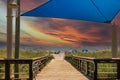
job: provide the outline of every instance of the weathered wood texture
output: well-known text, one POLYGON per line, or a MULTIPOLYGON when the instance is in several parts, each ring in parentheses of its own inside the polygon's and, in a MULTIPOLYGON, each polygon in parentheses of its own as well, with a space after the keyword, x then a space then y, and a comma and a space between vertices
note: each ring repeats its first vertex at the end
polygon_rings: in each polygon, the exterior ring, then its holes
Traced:
POLYGON ((52 60, 41 72, 37 75, 36 80, 90 80, 87 78, 73 67, 72 66, 71 64, 64 60, 64 54, 60 53, 62 54, 54 54, 54 58, 56 58, 52 60))

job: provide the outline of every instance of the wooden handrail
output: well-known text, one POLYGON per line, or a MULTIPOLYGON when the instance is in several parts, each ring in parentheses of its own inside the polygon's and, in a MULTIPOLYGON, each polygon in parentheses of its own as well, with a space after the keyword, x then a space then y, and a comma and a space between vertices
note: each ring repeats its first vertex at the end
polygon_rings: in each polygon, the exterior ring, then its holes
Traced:
POLYGON ((75 56, 67 55, 66 54, 65 59, 69 62, 77 69, 82 72, 84 72, 82 73, 88 76, 94 80, 102 80, 103 79, 107 80, 111 79, 109 80, 114 79, 120 79, 120 58, 95 58, 85 57, 81 57, 75 56), (107 68, 105 66, 109 64, 110 66, 109 71, 117 71, 115 72, 107 72, 103 71, 106 76, 107 74, 108 76, 109 77, 103 77, 101 76, 100 78, 100 69, 102 71, 99 67, 103 67, 101 68, 107 70, 107 68), (112 76, 109 76, 110 74, 112 76), (116 73, 118 74, 115 74, 116 73))
MULTIPOLYGON (((39 72, 46 64, 47 63, 54 57, 50 56, 46 56, 44 57, 35 58, 27 59, 0 59, 0 64, 4 64, 5 66, 4 65, 5 69, 5 79, 3 80, 11 80, 10 74, 11 76, 11 69, 10 71, 11 67, 10 65, 13 64, 25 64, 29 65, 29 70, 28 68, 29 72, 28 70, 29 74, 29 77, 25 79, 28 80, 32 80, 37 76, 33 76, 38 74, 34 73, 37 69, 38 71, 36 72, 39 72), (35 64, 37 63, 43 63, 41 64, 35 64), (33 69, 34 68, 36 69, 33 69)), ((20 80, 21 80, 21 78, 17 78, 20 80)), ((17 74, 16 72, 15 74, 17 74)), ((2 80, 1 78, 0 80, 2 80)))

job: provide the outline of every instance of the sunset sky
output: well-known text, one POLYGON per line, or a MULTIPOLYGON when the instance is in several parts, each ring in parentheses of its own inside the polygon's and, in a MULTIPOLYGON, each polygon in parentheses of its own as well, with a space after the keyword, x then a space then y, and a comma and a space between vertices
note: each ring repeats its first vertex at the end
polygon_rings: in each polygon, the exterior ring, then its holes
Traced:
MULTIPOLYGON (((20 40, 21 44, 26 45, 32 45, 49 46, 102 46, 111 45, 111 24, 99 23, 83 21, 75 20, 62 19, 54 18, 48 18, 26 17, 22 16, 21 19, 21 35, 20 40)), ((0 0, 0 37, 0 44, 5 43, 6 41, 6 0, 0 0)), ((21 14, 30 10, 44 3, 49 0, 21 0, 21 14)), ((120 31, 120 13, 119 13, 112 22, 116 24, 118 28, 118 39, 120 45, 120 35, 119 37, 120 31)), ((13 27, 13 36, 14 36, 15 30, 13 27)), ((14 37, 13 38, 13 43, 14 41, 14 37)))

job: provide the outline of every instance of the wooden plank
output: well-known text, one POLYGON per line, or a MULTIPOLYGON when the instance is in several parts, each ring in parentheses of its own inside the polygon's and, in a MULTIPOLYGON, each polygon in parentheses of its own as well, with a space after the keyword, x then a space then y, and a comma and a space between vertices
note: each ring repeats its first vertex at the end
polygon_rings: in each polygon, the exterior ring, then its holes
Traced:
POLYGON ((37 75, 36 80, 90 80, 81 73, 74 68, 71 64, 64 60, 64 54, 60 53, 62 54, 58 54, 54 55, 55 59, 52 60, 41 72, 37 75))

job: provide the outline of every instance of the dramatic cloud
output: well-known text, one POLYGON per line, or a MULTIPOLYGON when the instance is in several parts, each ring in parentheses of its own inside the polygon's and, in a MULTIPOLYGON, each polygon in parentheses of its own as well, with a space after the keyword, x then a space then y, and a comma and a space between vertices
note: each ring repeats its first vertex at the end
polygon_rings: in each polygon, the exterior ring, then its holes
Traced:
MULTIPOLYGON (((51 18, 53 19, 44 18, 26 17, 21 17, 21 36, 20 38, 21 44, 29 45, 33 45, 50 46, 94 46, 107 45, 111 45, 112 25, 110 24, 98 23, 83 21, 73 20, 63 19, 51 18)), ((6 0, 1 0, 0 3, 0 16, 1 14, 0 21, 0 42, 2 43, 6 41, 6 0)), ((49 0, 21 0, 21 13, 23 13, 36 7, 43 4, 44 3, 48 1, 49 0)), ((120 12, 113 21, 112 24, 117 24, 118 30, 118 34, 120 34, 120 12)), ((120 43, 120 36, 118 35, 119 45, 120 43)), ((13 33, 14 35, 14 31, 13 29, 13 33)))

